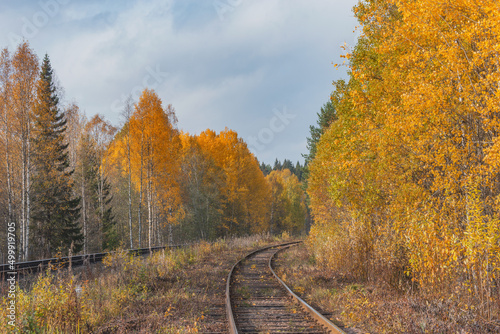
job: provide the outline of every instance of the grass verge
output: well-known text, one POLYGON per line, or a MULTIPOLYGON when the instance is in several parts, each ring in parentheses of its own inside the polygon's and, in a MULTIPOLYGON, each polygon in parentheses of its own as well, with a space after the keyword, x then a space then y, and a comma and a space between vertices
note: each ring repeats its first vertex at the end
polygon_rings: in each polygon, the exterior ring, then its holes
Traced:
POLYGON ((435 300, 425 299, 415 294, 407 294, 395 291, 386 285, 357 281, 351 277, 333 272, 321 267, 311 255, 306 246, 301 244, 280 253, 275 263, 277 273, 299 296, 323 313, 329 314, 329 318, 336 324, 346 328, 346 332, 351 333, 495 333, 497 326, 474 316, 473 310, 457 307, 444 300, 435 300))

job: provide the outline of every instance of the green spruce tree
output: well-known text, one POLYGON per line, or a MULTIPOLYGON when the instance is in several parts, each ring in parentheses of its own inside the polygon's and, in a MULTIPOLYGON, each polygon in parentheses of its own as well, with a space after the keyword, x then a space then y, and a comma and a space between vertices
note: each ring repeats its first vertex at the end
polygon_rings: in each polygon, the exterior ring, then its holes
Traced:
POLYGON ((74 195, 72 176, 73 171, 69 167, 69 160, 67 150, 68 145, 65 139, 66 123, 64 115, 59 108, 59 100, 53 80, 53 71, 47 54, 43 62, 37 89, 37 99, 34 109, 34 122, 32 134, 33 163, 32 186, 31 190, 33 198, 31 216, 34 226, 33 245, 39 256, 53 256, 55 252, 60 251, 64 254, 72 247, 73 253, 80 252, 82 245, 83 237, 78 223, 80 199, 74 195))
POLYGON ((276 158, 274 163, 273 170, 280 170, 282 169, 282 165, 280 161, 276 158))
POLYGON ((301 171, 300 180, 303 180, 305 188, 307 188, 307 181, 309 173, 308 166, 310 162, 314 160, 316 153, 316 147, 322 135, 330 125, 333 122, 337 119, 337 115, 335 107, 331 99, 326 103, 324 104, 319 113, 317 113, 318 118, 317 122, 317 126, 310 125, 310 137, 307 138, 307 148, 310 153, 301 155, 305 158, 305 164, 301 171))
POLYGON ((267 176, 272 171, 272 167, 268 164, 265 164, 263 161, 260 165, 260 168, 264 175, 265 176, 267 176))
POLYGON ((110 250, 115 249, 118 245, 119 240, 116 228, 116 224, 110 203, 112 199, 110 191, 110 185, 106 177, 103 179, 102 200, 104 205, 100 206, 99 195, 99 187, 100 181, 99 176, 100 162, 98 155, 95 141, 89 133, 83 133, 79 141, 78 150, 78 159, 74 175, 75 182, 81 198, 80 226, 82 227, 84 238, 84 244, 83 249, 85 253, 100 252, 104 250, 110 250))
POLYGON ((284 159, 283 163, 281 167, 281 169, 289 169, 293 175, 294 173, 295 175, 295 169, 291 161, 287 159, 284 159))
POLYGON ((303 178, 303 174, 304 166, 301 165, 299 161, 297 161, 294 171, 294 174, 298 177, 299 181, 301 181, 302 183, 303 178))
POLYGON ((305 159, 305 165, 307 165, 314 159, 316 152, 316 146, 321 136, 331 123, 337 119, 337 116, 335 108, 331 100, 329 100, 321 109, 319 113, 317 113, 318 118, 317 123, 318 126, 310 126, 310 137, 307 138, 307 148, 309 152, 308 154, 302 154, 305 159))
POLYGON ((101 218, 102 232, 103 236, 102 243, 102 250, 111 250, 116 249, 119 245, 119 239, 118 232, 116 226, 116 222, 111 205, 112 197, 110 190, 111 186, 107 178, 104 178, 103 183, 103 200, 104 204, 102 213, 99 211, 101 210, 99 206, 97 206, 97 210, 101 218))

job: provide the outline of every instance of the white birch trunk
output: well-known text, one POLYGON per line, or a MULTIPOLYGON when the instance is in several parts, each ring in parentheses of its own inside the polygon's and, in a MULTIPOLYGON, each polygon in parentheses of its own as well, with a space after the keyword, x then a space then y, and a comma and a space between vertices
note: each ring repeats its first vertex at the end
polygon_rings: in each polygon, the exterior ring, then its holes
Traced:
POLYGON ((23 261, 25 259, 25 255, 24 250, 25 250, 26 216, 26 192, 27 186, 26 179, 27 175, 26 168, 26 143, 24 129, 24 125, 20 125, 23 127, 22 142, 22 172, 21 195, 21 223, 20 230, 21 228, 20 235, 20 246, 19 261, 23 261))
POLYGON ((82 201, 82 220, 83 224, 84 244, 84 251, 83 249, 84 254, 88 254, 88 242, 87 227, 86 206, 85 185, 84 164, 82 163, 81 187, 82 201))
POLYGON ((128 219, 129 229, 130 245, 130 249, 133 249, 133 241, 132 220, 132 206, 131 185, 131 158, 130 137, 130 129, 129 132, 127 142, 127 148, 128 170, 128 219))
POLYGON ((139 248, 142 248, 142 231, 141 212, 143 192, 143 143, 141 143, 141 156, 140 177, 140 183, 139 198, 138 219, 138 226, 139 248))
POLYGON ((30 221, 30 192, 31 165, 30 154, 31 147, 30 142, 30 138, 31 134, 30 127, 31 127, 29 113, 28 114, 28 128, 27 135, 28 133, 27 142, 27 175, 26 182, 27 180, 26 197, 26 225, 25 248, 25 261, 29 260, 29 243, 30 221))
POLYGON ((148 207, 148 248, 151 248, 152 226, 152 210, 151 206, 152 198, 152 190, 151 171, 149 167, 148 170, 148 186, 147 193, 148 193, 147 197, 148 207))

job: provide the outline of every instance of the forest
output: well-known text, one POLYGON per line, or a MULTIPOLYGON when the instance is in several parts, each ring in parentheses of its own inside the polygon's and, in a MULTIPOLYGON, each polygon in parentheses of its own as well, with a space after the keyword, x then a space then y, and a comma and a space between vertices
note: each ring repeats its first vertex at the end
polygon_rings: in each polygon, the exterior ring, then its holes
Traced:
MULTIPOLYGON (((236 132, 227 128, 219 132, 208 129, 195 136, 178 129, 174 106, 163 102, 154 90, 144 89, 138 101, 128 100, 122 112, 122 125, 118 128, 98 114, 88 118, 75 102, 65 104, 60 100, 62 89, 47 54, 41 62, 26 40, 12 53, 6 48, 2 49, 0 61, 0 151, 2 162, 0 173, 0 215, 2 223, 0 238, 7 241, 10 227, 15 226, 15 250, 17 262, 68 254, 93 253, 118 248, 138 248, 181 243, 193 240, 214 240, 221 237, 246 235, 263 232, 278 234, 284 231, 294 234, 305 233, 307 219, 306 196, 301 180, 303 166, 285 160, 283 164, 277 159, 273 167, 259 162, 236 132)), ((0 252, 2 262, 7 261, 8 245, 2 241, 0 252)))
POLYGON ((499 82, 500 8, 496 1, 365 0, 360 2, 354 9, 361 35, 354 48, 344 47, 345 63, 334 66, 347 68, 349 79, 335 81, 330 100, 319 113, 318 127, 312 127, 307 158, 309 165, 308 191, 314 222, 308 241, 318 261, 328 268, 370 282, 378 282, 384 286, 402 293, 417 293, 434 302, 444 303, 449 313, 473 314, 487 322, 498 318, 500 307, 500 219, 500 164, 499 82))
MULTIPOLYGON (((237 132, 227 128, 219 132, 209 129, 195 135, 180 130, 174 107, 161 99, 153 89, 145 89, 137 102, 129 98, 122 112, 122 123, 118 128, 98 114, 88 118, 75 103, 60 102, 62 92, 47 54, 41 62, 27 41, 12 52, 3 48, 0 59, 0 202, 1 240, 7 240, 10 226, 15 225, 17 261, 23 261, 64 254, 90 253, 119 248, 137 248, 268 232, 275 235, 285 231, 293 235, 307 234, 306 244, 312 260, 324 273, 372 284, 404 296, 418 296, 447 310, 448 314, 460 314, 489 323, 498 323, 500 312, 500 6, 493 0, 360 0, 353 10, 361 34, 354 47, 343 46, 344 63, 333 66, 347 70, 347 78, 334 81, 331 95, 318 114, 318 125, 310 127, 305 164, 276 160, 273 166, 257 160, 237 132)), ((0 259, 6 262, 8 246, 0 243, 0 259)))

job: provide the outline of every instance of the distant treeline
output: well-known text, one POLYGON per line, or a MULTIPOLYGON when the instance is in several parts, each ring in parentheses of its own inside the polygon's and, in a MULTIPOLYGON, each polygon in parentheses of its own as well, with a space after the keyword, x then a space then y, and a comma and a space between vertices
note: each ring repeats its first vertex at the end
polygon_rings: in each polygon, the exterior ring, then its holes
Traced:
POLYGON ((0 154, 2 161, 0 168, 0 241, 0 260, 6 261, 8 251, 7 236, 14 227, 16 257, 19 261, 53 256, 57 254, 98 252, 118 247, 133 248, 161 245, 196 239, 213 239, 226 236, 265 232, 278 233, 285 231, 296 233, 304 232, 307 215, 305 193, 300 181, 303 167, 299 164, 295 167, 287 160, 282 164, 278 162, 273 170, 262 171, 256 158, 235 131, 226 129, 217 133, 209 129, 198 135, 191 135, 178 129, 175 111, 171 105, 165 105, 154 90, 144 89, 138 101, 128 100, 123 107, 122 124, 118 129, 98 114, 88 119, 75 103, 65 104, 60 100, 62 88, 58 86, 48 55, 41 61, 25 41, 12 54, 6 49, 2 49, 0 61, 0 154))
POLYGON ((276 159, 273 166, 269 164, 265 164, 265 163, 261 161, 260 168, 266 176, 273 171, 275 171, 287 169, 299 179, 299 181, 303 181, 306 175, 306 167, 308 166, 301 165, 299 161, 294 165, 290 160, 286 159, 283 160, 283 163, 277 159, 276 159))

